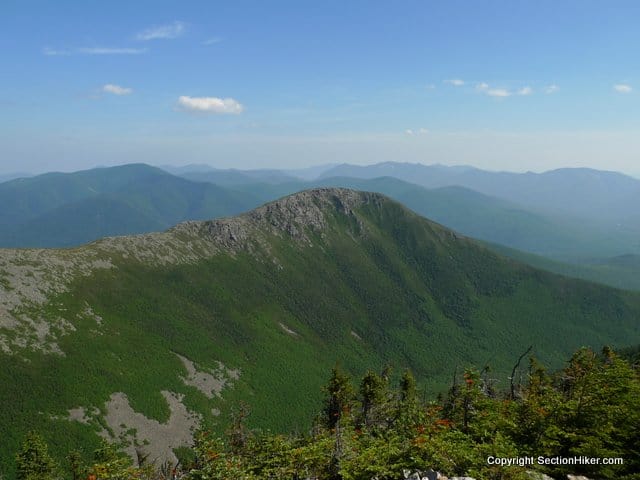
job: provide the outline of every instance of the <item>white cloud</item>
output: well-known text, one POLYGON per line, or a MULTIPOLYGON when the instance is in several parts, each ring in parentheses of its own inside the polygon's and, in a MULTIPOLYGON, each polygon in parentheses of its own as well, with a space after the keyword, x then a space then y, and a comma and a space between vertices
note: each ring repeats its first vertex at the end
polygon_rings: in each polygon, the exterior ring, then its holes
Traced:
POLYGON ((202 44, 206 46, 208 46, 216 44, 222 42, 222 38, 220 37, 211 37, 203 42, 202 44))
POLYGON ((422 134, 426 134, 429 133, 429 130, 425 128, 420 128, 418 131, 418 133, 422 134))
POLYGON ((239 114, 244 110, 244 106, 234 99, 232 98, 200 97, 180 96, 178 100, 179 107, 185 110, 203 113, 228 114, 239 114))
POLYGON ((173 39, 182 35, 186 30, 186 25, 184 22, 176 21, 171 24, 151 27, 140 32, 136 35, 136 39, 142 41, 146 41, 158 39, 173 39))
POLYGON ((476 85, 476 91, 485 95, 496 98, 503 98, 510 97, 514 95, 524 96, 533 95, 533 90, 530 86, 526 86, 514 91, 504 88, 493 88, 487 83, 483 82, 476 85))
POLYGON ((457 87, 462 86, 466 83, 463 80, 459 79, 449 79, 444 81, 446 83, 457 87))
POLYGON ((412 129, 408 129, 404 131, 406 132, 405 133, 408 135, 414 135, 414 131, 412 129))
POLYGON ((613 86, 614 91, 625 94, 632 93, 633 89, 630 85, 624 84, 617 84, 613 86))
POLYGON ((546 94, 552 94, 557 92, 558 90, 559 92, 559 86, 558 86, 554 84, 547 86, 544 90, 546 94))
POLYGON ((508 97, 512 95, 512 93, 506 89, 502 88, 495 88, 493 89, 487 89, 485 93, 489 96, 499 98, 504 98, 508 97))
POLYGON ((102 87, 103 92, 121 96, 126 95, 133 93, 133 89, 131 88, 122 87, 114 84, 107 84, 102 87))

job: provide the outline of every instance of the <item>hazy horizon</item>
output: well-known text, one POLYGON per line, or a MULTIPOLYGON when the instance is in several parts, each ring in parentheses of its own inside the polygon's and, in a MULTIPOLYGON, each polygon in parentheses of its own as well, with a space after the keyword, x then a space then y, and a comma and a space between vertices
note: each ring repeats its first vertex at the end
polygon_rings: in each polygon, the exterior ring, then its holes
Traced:
POLYGON ((309 169, 327 169, 340 165, 348 164, 366 167, 384 163, 403 163, 428 166, 461 167, 469 167, 489 172, 528 173, 543 173, 554 170, 562 169, 583 168, 620 173, 640 180, 640 169, 635 173, 624 172, 609 168, 596 168, 585 166, 560 166, 552 168, 539 170, 489 169, 467 164, 454 164, 448 165, 436 162, 432 163, 395 161, 371 163, 341 162, 320 163, 301 167, 274 167, 267 165, 254 168, 221 167, 216 165, 200 162, 174 164, 168 163, 159 164, 144 162, 134 162, 107 164, 100 164, 78 168, 52 168, 48 170, 36 171, 17 170, 11 171, 0 170, 0 182, 6 181, 3 177, 15 178, 35 176, 51 173, 73 173, 81 171, 103 168, 108 168, 134 164, 145 164, 165 170, 193 167, 194 172, 200 168, 204 169, 209 168, 223 170, 279 170, 285 172, 303 171, 309 169))
POLYGON ((633 48, 640 40, 636 25, 640 4, 629 0, 609 4, 592 1, 493 2, 487 4, 462 2, 324 2, 321 6, 290 1, 260 2, 219 2, 214 6, 201 0, 171 5, 144 0, 133 4, 119 0, 101 5, 70 1, 71 9, 43 0, 26 3, 8 0, 3 10, 6 26, 0 34, 0 41, 13 47, 5 52, 0 101, 0 174, 17 172, 76 171, 97 166, 142 162, 154 165, 205 163, 217 168, 259 169, 264 168, 293 169, 328 163, 372 164, 386 161, 469 166, 493 171, 540 172, 563 167, 586 167, 640 176, 640 63, 633 48))

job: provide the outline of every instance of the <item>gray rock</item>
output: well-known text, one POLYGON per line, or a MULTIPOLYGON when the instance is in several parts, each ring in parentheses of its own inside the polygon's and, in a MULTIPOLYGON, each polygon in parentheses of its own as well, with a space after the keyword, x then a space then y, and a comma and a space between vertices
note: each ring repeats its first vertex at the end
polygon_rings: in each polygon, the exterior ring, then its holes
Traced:
POLYGON ((440 474, 431 469, 428 470, 421 473, 421 480, 437 480, 440 478, 440 474))
POLYGON ((527 476, 532 480, 554 480, 553 478, 541 472, 532 471, 528 470, 530 471, 526 471, 527 476))
MULTIPOLYGON (((403 469, 403 476, 405 480, 451 480, 439 472, 430 469, 423 471, 418 470, 414 471, 407 469, 403 469)), ((468 477, 460 477, 465 479, 468 477)))

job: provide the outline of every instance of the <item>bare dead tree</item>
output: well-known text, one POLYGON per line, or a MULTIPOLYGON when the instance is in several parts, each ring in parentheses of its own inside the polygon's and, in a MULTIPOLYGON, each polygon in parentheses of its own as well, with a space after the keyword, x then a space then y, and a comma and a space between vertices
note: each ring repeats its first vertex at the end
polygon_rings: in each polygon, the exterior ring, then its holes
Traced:
MULTIPOLYGON (((516 372, 519 368, 521 362, 524 357, 529 354, 533 348, 532 344, 525 352, 521 354, 513 368, 511 373, 510 380, 510 397, 512 400, 515 399, 516 388, 514 382, 516 372)), ((520 386, 520 382, 519 384, 518 386, 520 386)))

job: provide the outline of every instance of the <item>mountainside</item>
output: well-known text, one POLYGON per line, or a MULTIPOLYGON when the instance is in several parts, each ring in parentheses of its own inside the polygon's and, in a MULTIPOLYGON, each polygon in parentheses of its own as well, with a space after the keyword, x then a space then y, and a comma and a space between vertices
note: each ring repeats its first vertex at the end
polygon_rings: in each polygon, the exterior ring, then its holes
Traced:
POLYGON ((497 253, 514 259, 519 262, 525 263, 539 269, 545 270, 569 277, 578 278, 611 286, 622 289, 640 291, 640 255, 625 255, 608 258, 585 259, 582 263, 566 263, 555 261, 549 258, 509 248, 502 245, 488 243, 487 247, 497 253))
POLYGON ((625 239, 612 240, 602 231, 574 221, 570 218, 560 218, 531 211, 516 204, 463 187, 453 186, 428 189, 400 181, 391 177, 384 177, 366 180, 335 178, 325 179, 321 184, 379 192, 389 196, 423 216, 438 222, 467 236, 512 247, 524 251, 557 258, 575 257, 595 252, 613 252, 626 251, 633 246, 624 243, 625 239))
POLYGON ((164 230, 181 221, 204 219, 236 214, 254 207, 258 204, 250 195, 241 194, 207 183, 191 182, 146 165, 138 164, 76 172, 69 174, 47 174, 27 179, 22 179, 0 184, 0 245, 6 247, 64 247, 77 245, 106 236, 132 234, 164 230))
POLYGON ((49 173, 28 178, 20 178, 0 184, 0 224, 5 225, 19 224, 23 221, 28 221, 49 210, 80 199, 92 197, 97 194, 115 191, 134 181, 140 181, 151 176, 167 175, 164 171, 139 163, 109 168, 101 168, 71 173, 49 173))
POLYGON ((187 442, 199 423, 215 423, 222 429, 229 407, 241 398, 252 406, 252 425, 282 430, 305 426, 309 415, 317 409, 316 394, 336 360, 354 374, 391 364, 398 370, 410 367, 430 396, 445 389, 456 369, 469 364, 491 365, 493 377, 504 380, 518 356, 533 344, 540 359, 557 366, 578 346, 625 345, 638 343, 640 296, 543 272, 498 256, 476 242, 422 218, 382 195, 334 188, 301 192, 234 218, 181 224, 164 233, 105 239, 73 250, 0 250, 0 391, 1 469, 7 470, 18 442, 31 427, 44 432, 58 457, 80 444, 88 451, 97 445, 97 435, 137 442, 158 459, 187 442))
POLYGON ((464 187, 453 186, 430 189, 392 177, 382 177, 367 179, 348 177, 330 177, 304 182, 287 182, 279 184, 250 183, 245 185, 235 185, 235 189, 263 202, 309 188, 332 186, 377 192, 387 195, 423 216, 438 222, 465 235, 492 243, 565 261, 582 261, 597 256, 606 257, 619 255, 625 252, 640 252, 640 244, 637 239, 637 235, 623 234, 608 227, 602 227, 568 216, 533 211, 512 202, 477 192, 464 187))

